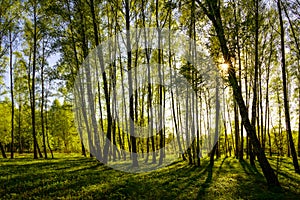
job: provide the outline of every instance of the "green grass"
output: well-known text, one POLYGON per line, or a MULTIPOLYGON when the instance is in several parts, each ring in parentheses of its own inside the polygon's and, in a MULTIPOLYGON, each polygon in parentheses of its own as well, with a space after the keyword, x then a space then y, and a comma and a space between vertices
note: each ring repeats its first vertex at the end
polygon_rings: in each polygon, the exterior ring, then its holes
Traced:
MULTIPOLYGON (((247 161, 241 162, 233 158, 222 158, 216 161, 215 165, 212 172, 208 169, 208 160, 202 160, 201 167, 188 166, 186 162, 181 161, 155 171, 135 174, 117 171, 106 166, 100 165, 96 160, 88 158, 84 158, 79 155, 73 154, 56 154, 56 159, 43 160, 45 159, 35 160, 31 159, 31 155, 19 156, 15 159, 0 159, 0 199, 300 199, 300 175, 294 174, 292 162, 290 158, 285 158, 281 161, 279 177, 283 190, 279 191, 270 190, 266 185, 266 181, 262 175, 260 169, 256 169, 250 166, 247 161)), ((276 158, 270 158, 272 166, 276 167, 276 158)))

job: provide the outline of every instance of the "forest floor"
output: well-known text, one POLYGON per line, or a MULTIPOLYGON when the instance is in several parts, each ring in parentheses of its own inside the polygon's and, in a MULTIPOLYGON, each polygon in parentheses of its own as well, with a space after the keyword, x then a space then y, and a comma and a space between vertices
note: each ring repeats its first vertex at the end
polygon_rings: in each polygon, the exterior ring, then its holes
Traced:
POLYGON ((0 199, 300 199, 300 176, 294 173, 292 162, 291 158, 283 158, 278 166, 276 157, 269 158, 274 169, 279 168, 278 176, 283 189, 275 191, 266 186, 266 182, 259 167, 257 169, 250 166, 247 161, 240 161, 233 158, 221 158, 216 161, 212 171, 208 167, 208 160, 201 160, 201 167, 190 166, 186 162, 181 161, 155 171, 136 174, 117 171, 106 166, 99 164, 96 160, 89 158, 83 158, 82 156, 74 154, 55 154, 56 159, 46 159, 33 160, 31 155, 19 156, 15 159, 0 159, 0 199))

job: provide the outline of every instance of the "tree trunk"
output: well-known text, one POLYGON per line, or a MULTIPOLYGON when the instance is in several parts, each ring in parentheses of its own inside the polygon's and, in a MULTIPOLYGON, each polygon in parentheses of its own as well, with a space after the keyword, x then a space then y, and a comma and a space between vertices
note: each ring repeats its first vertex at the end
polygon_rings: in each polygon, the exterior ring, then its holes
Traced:
MULTIPOLYGON (((244 52, 245 56, 245 90, 246 96, 245 94, 246 98, 245 96, 246 106, 247 111, 248 113, 249 105, 250 93, 248 89, 248 50, 247 45, 246 43, 245 50, 245 54, 244 52)), ((248 160, 250 153, 250 149, 249 138, 249 134, 246 134, 246 157, 248 160)))
POLYGON ((51 148, 48 134, 48 117, 47 113, 48 115, 47 108, 47 101, 48 93, 46 93, 45 98, 45 103, 46 101, 45 106, 46 113, 45 116, 45 127, 46 125, 45 130, 45 132, 47 141, 47 145, 50 151, 52 159, 54 158, 53 152, 51 148))
POLYGON ((270 127, 270 115, 269 98, 269 86, 270 72, 271 62, 273 51, 273 32, 271 33, 270 46, 270 51, 267 68, 266 81, 266 93, 265 100, 266 98, 265 111, 265 136, 269 135, 268 136, 269 150, 269 155, 272 156, 272 152, 271 139, 269 127, 270 127))
POLYGON ((235 135, 235 145, 236 149, 235 154, 236 159, 240 158, 239 157, 239 151, 240 153, 239 146, 239 123, 238 110, 238 106, 235 100, 234 103, 234 119, 235 135))
MULTIPOLYGON (((73 28, 72 23, 71 15, 70 4, 68 0, 67 0, 68 18, 70 25, 71 36, 72 42, 72 46, 74 53, 75 60, 76 66, 75 64, 76 70, 72 70, 72 74, 75 80, 75 77, 79 69, 79 60, 77 54, 76 44, 75 41, 73 28)), ((86 156, 86 151, 83 142, 83 136, 81 128, 79 128, 79 132, 81 141, 82 154, 85 158, 86 156)), ((48 133, 47 135, 47 139, 48 147, 50 149, 53 159, 53 154, 50 146, 48 138, 48 133)), ((76 113, 78 118, 80 118, 80 115, 77 111, 76 113)), ((46 118, 46 133, 47 131, 47 116, 46 118)), ((47 110, 47 102, 46 104, 46 112, 47 110)), ((81 124, 81 120, 78 119, 78 120, 81 124)), ((47 100, 47 96, 46 94, 46 98, 47 100)), ((75 100, 76 102, 76 98, 75 96, 75 100)))
MULTIPOLYGON (((239 8, 237 12, 236 9, 236 2, 234 2, 234 12, 236 32, 236 42, 238 57, 238 72, 239 74, 238 79, 240 86, 241 84, 242 76, 242 72, 241 55, 240 42, 239 31, 239 27, 240 25, 238 24, 237 15, 240 16, 241 14, 240 10, 239 8)), ((237 117, 235 120, 237 132, 236 131, 236 135, 237 137, 240 131, 240 142, 238 154, 239 159, 243 160, 243 152, 244 140, 243 131, 243 127, 242 122, 240 128, 239 127, 239 118, 237 117)), ((238 116, 238 114, 236 115, 238 116)))
MULTIPOLYGON (((254 76, 253 97, 252 106, 251 125, 255 128, 256 121, 258 121, 257 118, 257 91, 258 73, 259 64, 258 55, 259 30, 258 11, 258 0, 256 0, 255 3, 255 57, 254 72, 254 76)), ((254 158, 255 156, 253 151, 252 150, 252 142, 250 139, 249 144, 249 146, 250 162, 252 166, 255 166, 254 158)))
POLYGON ((37 147, 38 153, 40 158, 44 158, 43 157, 42 153, 39 147, 39 144, 37 142, 37 147))
POLYGON ((162 58, 161 39, 161 28, 159 22, 159 14, 158 16, 159 10, 159 2, 160 1, 156 0, 156 4, 155 2, 156 8, 155 14, 156 18, 156 26, 158 34, 158 64, 157 62, 158 68, 159 86, 159 92, 158 90, 159 96, 159 105, 161 105, 159 108, 158 114, 159 122, 159 144, 160 154, 159 161, 159 165, 162 165, 164 156, 164 147, 163 149, 164 138, 163 134, 164 128, 162 127, 163 123, 162 124, 163 116, 163 109, 162 111, 163 103, 163 91, 162 82, 163 82, 161 69, 162 63, 162 58))
MULTIPOLYGON (((94 104, 95 104, 94 101, 92 88, 90 84, 87 84, 88 95, 89 99, 90 109, 92 114, 91 119, 92 117, 92 124, 95 141, 95 149, 97 157, 97 159, 102 161, 103 157, 102 156, 101 144, 100 143, 98 128, 98 123, 96 117, 96 112, 94 104)), ((93 27, 95 40, 96 48, 98 48, 99 42, 98 35, 98 31, 95 13, 94 6, 94 1, 92 0, 90 2, 91 15, 92 13, 93 27)), ((108 125, 107 136, 111 134, 110 132, 111 126, 111 121, 110 104, 108 108, 107 106, 107 111, 109 111, 108 118, 108 125)), ((101 67, 101 69, 104 69, 103 64, 103 59, 101 47, 97 53, 101 67)), ((91 76, 89 67, 86 68, 87 76, 87 80, 91 82, 91 76)), ((105 99, 109 98, 108 93, 105 92, 105 99)), ((104 154, 103 156, 105 157, 104 160, 105 164, 107 161, 106 157, 107 158, 104 154)), ((107 88, 107 84, 105 80, 105 83, 104 88, 106 86, 107 88)), ((105 74, 104 70, 101 72, 105 74)))
POLYGON ((46 139, 45 135, 44 118, 44 68, 45 60, 44 62, 45 57, 44 52, 45 51, 44 44, 44 40, 43 43, 43 54, 41 68, 41 77, 42 89, 41 94, 42 92, 41 105, 41 121, 42 131, 43 143, 43 147, 45 159, 49 158, 47 156, 46 139))
POLYGON ((229 64, 228 74, 229 82, 233 90, 233 93, 236 101, 239 106, 240 110, 240 114, 245 128, 249 136, 254 147, 254 150, 257 156, 264 175, 266 179, 269 186, 276 186, 280 187, 280 183, 268 161, 263 150, 260 145, 260 144, 256 135, 255 127, 252 126, 248 117, 247 109, 242 96, 241 89, 238 83, 235 70, 232 64, 231 57, 227 44, 227 40, 226 40, 221 18, 220 8, 218 5, 217 0, 213 0, 209 1, 205 1, 208 6, 208 10, 200 1, 200 5, 203 9, 205 13, 209 18, 212 22, 217 34, 224 59, 225 63, 229 64))
POLYGON ((10 69, 10 83, 11 101, 11 135, 11 159, 15 158, 14 157, 14 93, 13 76, 13 65, 12 61, 13 57, 13 49, 12 47, 13 43, 11 29, 9 32, 9 40, 10 46, 9 44, 10 63, 9 61, 10 69))
MULTIPOLYGON (((89 152, 91 159, 93 156, 91 153, 91 149, 93 150, 92 133, 92 128, 90 125, 88 117, 88 113, 86 109, 86 105, 85 92, 82 81, 83 80, 79 79, 79 83, 77 88, 75 88, 80 99, 80 102, 82 106, 81 109, 82 114, 85 125, 88 138, 87 138, 89 146, 90 152, 89 152)), ((88 55, 88 47, 86 39, 86 35, 85 26, 86 26, 85 21, 84 14, 82 10, 81 10, 83 6, 80 1, 78 5, 78 7, 80 18, 80 23, 81 45, 81 49, 83 53, 83 57, 86 58, 88 55)), ((76 60, 76 65, 78 74, 80 70, 80 72, 83 78, 86 78, 87 73, 82 72, 85 69, 79 69, 79 61, 77 57, 77 53, 76 46, 74 38, 73 33, 72 34, 73 48, 76 60)), ((70 9, 68 4, 68 10, 70 14, 70 9)), ((70 15, 69 18, 70 20, 70 15)))
POLYGON ((19 92, 19 105, 18 120, 18 128, 19 144, 19 154, 22 154, 23 152, 23 147, 21 133, 21 121, 22 105, 22 101, 20 96, 21 96, 19 92))
POLYGON ((0 148, 2 155, 3 158, 7 158, 4 148, 1 142, 0 143, 0 148))
POLYGON ((214 165, 214 156, 216 152, 218 145, 219 126, 220 107, 219 94, 219 81, 217 76, 216 81, 216 103, 216 110, 215 127, 214 144, 213 142, 214 146, 213 149, 210 155, 210 166, 213 167, 214 165))
POLYGON ((285 49, 284 32, 284 28, 281 10, 281 2, 282 1, 278 0, 277 3, 279 15, 281 35, 281 51, 282 71, 283 88, 284 98, 284 105, 285 113, 286 129, 290 146, 291 154, 292 154, 293 162, 295 170, 296 173, 300 173, 300 170, 297 158, 297 156, 293 139, 292 134, 290 120, 289 106, 288 95, 287 87, 286 72, 285 53, 285 49))
MULTIPOLYGON (((298 157, 300 157, 300 87, 298 90, 299 94, 298 95, 298 99, 299 103, 298 101, 299 107, 298 113, 299 111, 298 116, 298 157)), ((300 79, 299 81, 299 86, 300 84, 300 79)), ((299 72, 300 74, 300 71, 299 72)))
POLYGON ((132 64, 132 54, 130 34, 130 0, 126 0, 125 2, 125 6, 126 32, 126 36, 127 56, 127 63, 128 77, 129 97, 130 102, 129 102, 130 130, 130 139, 132 143, 132 162, 133 160, 132 166, 134 167, 138 167, 137 153, 136 144, 136 140, 134 126, 134 103, 132 77, 132 70, 131 72, 132 64))
POLYGON ((34 0, 33 10, 34 18, 34 36, 33 41, 34 39, 33 50, 33 61, 32 76, 31 95, 31 106, 32 124, 32 133, 33 137, 34 153, 34 159, 38 159, 37 144, 36 132, 36 128, 35 123, 36 123, 35 118, 35 77, 36 67, 36 63, 37 55, 36 57, 37 51, 37 4, 36 0, 34 0))
MULTIPOLYGON (((101 46, 99 46, 99 36, 97 24, 95 11, 94 8, 94 1, 90 0, 90 5, 93 22, 93 27, 94 33, 95 43, 98 49, 97 54, 97 55, 99 59, 103 82, 103 86, 105 97, 106 106, 107 118, 107 124, 106 137, 104 149, 103 154, 103 162, 106 163, 108 162, 108 158, 110 142, 112 138, 111 137, 112 119, 111 112, 110 99, 108 89, 108 85, 107 76, 104 67, 103 55, 103 51, 101 46)), ((95 123, 97 123, 96 120, 95 123)))

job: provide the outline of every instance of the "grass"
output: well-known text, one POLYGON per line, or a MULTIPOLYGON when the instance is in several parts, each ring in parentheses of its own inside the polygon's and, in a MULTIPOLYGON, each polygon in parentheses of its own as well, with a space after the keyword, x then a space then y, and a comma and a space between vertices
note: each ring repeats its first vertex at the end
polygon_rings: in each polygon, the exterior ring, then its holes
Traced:
MULTIPOLYGON (((286 158, 282 159, 278 175, 283 189, 282 191, 275 191, 268 188, 259 168, 257 169, 250 166, 247 161, 239 161, 233 158, 222 158, 217 160, 211 172, 208 167, 208 160, 201 160, 201 167, 190 166, 185 162, 179 161, 167 167, 162 168, 156 171, 135 174, 118 171, 100 164, 95 159, 84 158, 79 155, 73 154, 56 154, 56 159, 43 160, 45 159, 35 160, 31 159, 31 155, 19 156, 15 159, 0 159, 0 199, 300 199, 300 176, 294 173, 291 158, 286 158)), ((272 166, 276 167, 276 158, 270 158, 272 166)))

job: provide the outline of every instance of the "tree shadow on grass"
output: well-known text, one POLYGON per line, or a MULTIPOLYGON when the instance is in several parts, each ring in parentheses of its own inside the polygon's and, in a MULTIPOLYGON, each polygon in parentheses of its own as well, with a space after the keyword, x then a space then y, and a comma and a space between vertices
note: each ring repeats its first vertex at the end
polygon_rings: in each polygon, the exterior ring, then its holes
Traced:
POLYGON ((239 162, 243 169, 245 173, 249 175, 250 174, 252 175, 253 174, 257 175, 261 177, 263 177, 262 174, 260 174, 256 167, 257 166, 252 166, 247 162, 244 160, 239 160, 239 162))
MULTIPOLYGON (((214 169, 208 165, 209 160, 203 159, 200 167, 189 165, 183 161, 179 161, 156 171, 138 174, 129 173, 118 171, 104 165, 100 165, 95 159, 86 159, 76 158, 74 159, 62 159, 51 162, 47 161, 43 164, 36 162, 31 163, 26 161, 24 166, 13 167, 13 163, 6 163, 12 168, 6 167, 6 173, 14 175, 11 177, 0 179, 0 195, 5 199, 15 199, 9 194, 16 193, 16 199, 33 197, 37 199, 51 198, 84 199, 197 199, 234 199, 238 198, 245 199, 289 199, 296 199, 297 193, 290 192, 278 195, 267 190, 265 180, 258 169, 253 169, 246 161, 242 162, 229 158, 225 158, 222 160, 217 160, 214 169), (5 182, 5 188, 1 187, 5 182)), ((294 182, 298 179, 290 179, 293 177, 285 177, 290 181, 294 182)), ((0 168, 0 173, 3 173, 2 168, 0 168)), ((296 187, 295 183, 292 187, 296 187)))
POLYGON ((202 184, 200 189, 197 195, 197 199, 203 198, 203 196, 205 196, 206 191, 209 187, 212 181, 213 169, 214 168, 210 165, 208 165, 206 169, 206 170, 208 173, 207 177, 204 183, 202 184))
MULTIPOLYGON (((211 163, 209 163, 206 168, 205 172, 207 172, 207 177, 205 181, 201 186, 200 190, 199 190, 197 195, 197 199, 201 199, 205 197, 207 190, 210 186, 212 182, 213 176, 213 169, 214 167, 209 164, 211 163)), ((217 177, 222 170, 222 167, 224 164, 227 158, 226 156, 222 161, 219 167, 218 166, 218 171, 216 173, 217 177)))

